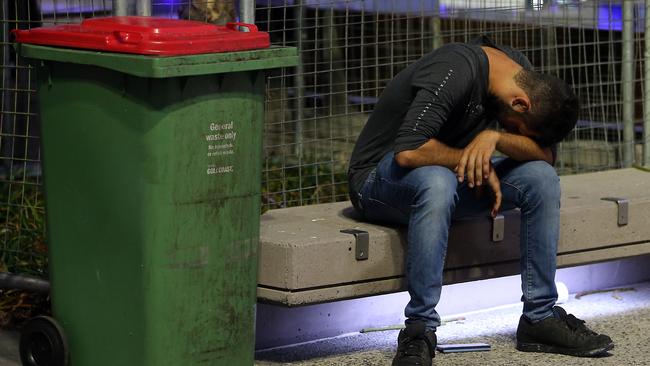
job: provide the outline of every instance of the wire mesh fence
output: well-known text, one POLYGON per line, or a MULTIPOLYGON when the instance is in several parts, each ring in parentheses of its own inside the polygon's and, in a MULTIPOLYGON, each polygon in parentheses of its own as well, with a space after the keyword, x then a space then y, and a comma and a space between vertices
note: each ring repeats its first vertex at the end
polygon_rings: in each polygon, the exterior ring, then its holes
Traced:
POLYGON ((45 276, 47 269, 47 248, 44 237, 45 228, 40 147, 40 122, 38 114, 38 100, 34 86, 34 75, 30 66, 16 54, 10 31, 14 29, 26 29, 53 24, 77 22, 83 18, 111 14, 110 1, 102 0, 52 1, 25 0, 3 0, 0 6, 1 54, 2 63, 0 67, 1 86, 0 107, 0 272, 9 272, 45 276))
POLYGON ((39 254, 37 243, 42 240, 43 220, 43 207, 40 192, 41 181, 37 118, 31 107, 33 93, 30 70, 12 51, 8 31, 14 28, 28 28, 37 21, 32 18, 32 1, 20 5, 16 2, 2 2, 2 96, 0 100, 1 111, 0 118, 0 220, 2 247, 0 271, 24 271, 34 268, 45 268, 34 263, 44 262, 44 256, 39 254))
MULTIPOLYGON (((433 2, 425 1, 306 1, 269 0, 258 4, 256 24, 271 33, 274 43, 296 46, 300 49, 302 65, 294 70, 285 70, 269 78, 267 102, 265 191, 269 208, 346 200, 346 163, 356 137, 384 87, 395 74, 439 45, 451 42, 465 42, 486 33, 498 43, 514 46, 522 51, 539 71, 555 74, 573 85, 582 102, 578 126, 559 147, 557 169, 562 174, 612 169, 622 167, 624 142, 621 87, 623 28, 622 1, 565 1, 461 0, 433 2)), ((635 72, 634 88, 642 90, 643 24, 643 3, 634 3, 635 27, 632 37, 636 51, 633 60, 635 72)), ((636 92, 634 122, 642 121, 642 94, 636 92)), ((636 136, 640 140, 641 130, 637 125, 636 136)))
MULTIPOLYGON (((623 26, 622 1, 443 0, 439 1, 413 0, 257 0, 256 5, 256 23, 261 30, 269 32, 273 44, 299 47, 301 62, 298 67, 272 71, 267 80, 262 207, 266 209, 347 200, 347 162, 356 138, 386 84, 402 69, 436 47, 449 42, 464 42, 486 33, 498 43, 510 45, 521 50, 538 70, 555 74, 573 85, 582 102, 578 126, 559 147, 558 171, 563 174, 620 168, 623 163, 623 121, 621 83, 623 59, 623 26)), ((44 275, 47 246, 42 236, 44 231, 38 102, 29 65, 14 53, 10 29, 74 22, 86 18, 113 14, 114 3, 109 0, 3 0, 1 10, 2 41, 0 139, 0 270, 44 275)), ((173 18, 188 18, 220 23, 236 17, 237 1, 193 0, 152 0, 152 15, 173 18)), ((643 32, 645 9, 642 3, 634 1, 634 80, 634 122, 642 119, 643 32)), ((640 123, 634 131, 638 142, 642 133, 640 123)))

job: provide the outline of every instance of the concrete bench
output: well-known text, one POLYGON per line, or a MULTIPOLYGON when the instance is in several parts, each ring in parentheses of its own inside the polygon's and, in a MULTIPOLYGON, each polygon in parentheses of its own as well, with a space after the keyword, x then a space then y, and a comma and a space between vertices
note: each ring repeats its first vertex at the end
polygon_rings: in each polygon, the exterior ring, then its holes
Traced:
MULTIPOLYGON (((297 306, 401 291, 405 289, 404 272, 405 228, 375 225, 359 220, 349 202, 341 202, 273 210, 262 215, 261 224, 258 296, 259 300, 287 306, 297 306), (368 233, 355 236, 349 233, 350 229, 368 233)), ((560 239, 558 253, 558 267, 566 267, 646 254, 650 253, 650 173, 635 169, 617 170, 561 177, 562 194, 560 239), (602 200, 607 197, 621 198, 625 200, 602 200)), ((446 284, 518 274, 519 268, 519 210, 503 212, 503 231, 487 216, 453 221, 451 229, 444 278, 446 284)))

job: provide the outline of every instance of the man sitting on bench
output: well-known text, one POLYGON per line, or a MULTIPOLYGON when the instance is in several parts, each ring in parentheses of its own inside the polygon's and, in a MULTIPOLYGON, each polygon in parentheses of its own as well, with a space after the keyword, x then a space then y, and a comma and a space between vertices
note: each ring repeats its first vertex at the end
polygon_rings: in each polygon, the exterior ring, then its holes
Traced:
POLYGON ((579 108, 578 100, 569 86, 558 78, 533 72, 530 62, 519 52, 510 47, 496 45, 485 36, 467 44, 448 44, 428 54, 398 74, 386 87, 359 137, 351 157, 349 172, 350 198, 355 208, 369 221, 408 225, 406 264, 406 277, 410 300, 405 309, 406 328, 399 334, 394 366, 431 365, 436 345, 436 329, 440 324, 440 318, 435 309, 440 297, 449 229, 452 218, 490 212, 494 217, 500 208, 521 208, 521 267, 523 312, 517 330, 517 349, 521 351, 559 353, 577 356, 593 356, 602 354, 614 347, 610 337, 590 331, 582 321, 555 305, 557 298, 555 283, 557 241, 559 234, 560 181, 552 165, 555 159, 555 145, 574 128, 579 108), (496 149, 508 157, 492 158, 496 149), (497 121, 502 131, 494 130, 497 121))

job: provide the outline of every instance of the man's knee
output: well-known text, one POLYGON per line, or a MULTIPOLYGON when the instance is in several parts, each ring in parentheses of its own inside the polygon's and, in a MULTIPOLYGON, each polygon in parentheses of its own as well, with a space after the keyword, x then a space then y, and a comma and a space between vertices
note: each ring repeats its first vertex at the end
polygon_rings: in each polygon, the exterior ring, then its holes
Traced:
POLYGON ((417 174, 417 181, 415 199, 415 204, 420 206, 424 204, 436 208, 447 209, 451 206, 455 205, 458 199, 456 191, 457 187, 457 179, 454 173, 446 167, 434 166, 419 167, 412 172, 417 174))
POLYGON ((560 181, 556 171, 553 166, 543 161, 532 161, 524 164, 523 168, 527 169, 524 176, 527 182, 528 189, 527 196, 541 199, 545 201, 552 202, 560 200, 560 181))

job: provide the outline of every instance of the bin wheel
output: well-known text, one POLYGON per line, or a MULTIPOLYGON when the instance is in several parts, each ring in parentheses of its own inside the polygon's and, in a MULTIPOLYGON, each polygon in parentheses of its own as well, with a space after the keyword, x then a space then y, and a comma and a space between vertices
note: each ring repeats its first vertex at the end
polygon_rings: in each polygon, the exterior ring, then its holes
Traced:
POLYGON ((26 323, 21 333, 19 347, 20 358, 23 366, 66 366, 68 363, 68 344, 64 333, 61 327, 53 318, 45 316, 40 316, 31 319, 26 323))

